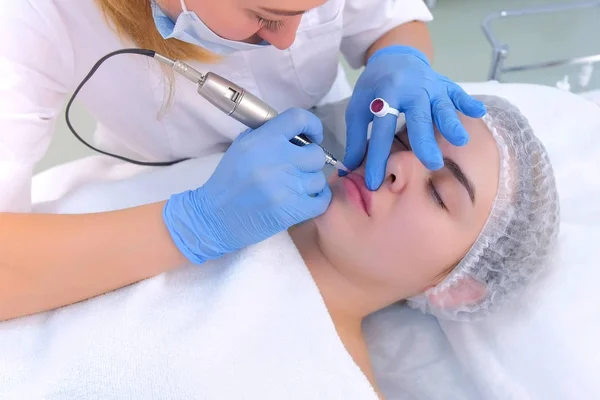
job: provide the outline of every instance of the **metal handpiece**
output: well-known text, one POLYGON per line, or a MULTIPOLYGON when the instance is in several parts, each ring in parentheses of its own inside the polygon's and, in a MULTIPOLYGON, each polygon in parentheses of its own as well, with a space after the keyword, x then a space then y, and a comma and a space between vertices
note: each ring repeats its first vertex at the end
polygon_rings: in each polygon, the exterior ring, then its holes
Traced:
POLYGON ((275 117, 277 113, 273 108, 243 88, 224 78, 209 71, 198 85, 198 93, 212 104, 233 118, 250 128, 255 129, 261 126, 267 121, 275 117))
MULTIPOLYGON (((278 115, 277 111, 261 100, 241 87, 226 79, 216 74, 208 72, 198 86, 198 93, 218 108, 245 125, 253 129, 260 127, 266 122, 278 115)), ((346 167, 334 157, 332 153, 323 148, 326 158, 326 163, 335 167, 335 168, 347 171, 346 167)), ((297 135, 289 141, 298 146, 303 146, 313 143, 304 135, 297 135)))
MULTIPOLYGON (((260 99, 236 84, 212 72, 202 74, 183 62, 172 60, 157 53, 154 58, 170 67, 176 72, 198 85, 198 93, 217 108, 248 127, 252 129, 257 129, 269 120, 278 115, 277 111, 260 99)), ((340 170, 348 171, 346 167, 333 156, 331 152, 323 148, 326 158, 326 163, 340 170)), ((290 142, 299 146, 303 146, 313 143, 304 135, 297 135, 290 142)))

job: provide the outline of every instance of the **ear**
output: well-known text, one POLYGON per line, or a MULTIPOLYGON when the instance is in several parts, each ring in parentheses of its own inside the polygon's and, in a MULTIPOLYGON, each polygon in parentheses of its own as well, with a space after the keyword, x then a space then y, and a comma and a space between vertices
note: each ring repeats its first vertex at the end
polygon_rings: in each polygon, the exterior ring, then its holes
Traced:
POLYGON ((441 293, 427 295, 430 302, 435 308, 446 309, 456 308, 461 306, 474 304, 480 301, 486 296, 487 290, 486 285, 470 277, 466 277, 461 279, 453 285, 441 293))

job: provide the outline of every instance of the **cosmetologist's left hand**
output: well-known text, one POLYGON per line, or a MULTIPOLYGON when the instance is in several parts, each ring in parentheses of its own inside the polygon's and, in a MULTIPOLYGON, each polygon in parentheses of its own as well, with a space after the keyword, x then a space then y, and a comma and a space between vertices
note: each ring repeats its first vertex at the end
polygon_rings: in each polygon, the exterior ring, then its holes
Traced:
POLYGON ((365 176, 367 187, 372 190, 378 189, 383 181, 387 162, 396 129, 397 117, 392 114, 381 117, 374 117, 370 110, 370 103, 376 98, 382 98, 392 107, 405 114, 410 144, 417 158, 430 170, 437 170, 443 166, 442 155, 434 135, 433 120, 443 136, 453 145, 460 146, 468 143, 468 134, 457 116, 456 109, 468 116, 474 118, 482 117, 486 112, 484 105, 464 92, 457 84, 433 70, 426 56, 420 51, 412 47, 396 45, 377 50, 369 59, 365 69, 358 80, 346 111, 347 140, 344 164, 351 170, 356 169, 363 161, 367 147, 367 125, 373 120, 372 130, 367 156, 365 176))

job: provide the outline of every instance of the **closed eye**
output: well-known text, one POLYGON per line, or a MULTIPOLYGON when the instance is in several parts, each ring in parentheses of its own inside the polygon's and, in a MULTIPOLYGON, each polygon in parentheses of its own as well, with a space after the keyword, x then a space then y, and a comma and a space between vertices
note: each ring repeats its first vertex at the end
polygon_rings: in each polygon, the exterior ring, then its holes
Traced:
POLYGON ((442 209, 447 211, 448 210, 440 195, 431 179, 429 179, 428 182, 428 189, 432 198, 437 205, 442 209))
POLYGON ((260 16, 256 15, 256 18, 261 27, 269 31, 274 32, 275 32, 282 28, 285 24, 285 22, 280 20, 276 21, 266 19, 260 16))
MULTIPOLYGON (((438 207, 444 210, 448 211, 448 210, 442 198, 436 188, 432 180, 428 178, 427 185, 427 189, 431 197, 438 207)), ((395 135, 394 138, 397 143, 398 143, 408 151, 412 151, 409 144, 408 146, 399 136, 395 135)))

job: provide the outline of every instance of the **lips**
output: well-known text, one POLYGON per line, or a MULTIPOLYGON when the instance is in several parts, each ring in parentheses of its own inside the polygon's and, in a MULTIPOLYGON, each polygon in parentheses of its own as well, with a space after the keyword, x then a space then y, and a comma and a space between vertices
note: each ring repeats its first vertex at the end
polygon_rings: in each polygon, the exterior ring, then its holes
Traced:
POLYGON ((370 216, 371 204, 371 199, 372 195, 370 191, 367 189, 364 178, 360 175, 355 173, 349 173, 345 178, 352 182, 358 190, 358 194, 363 207, 366 213, 370 216))

